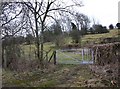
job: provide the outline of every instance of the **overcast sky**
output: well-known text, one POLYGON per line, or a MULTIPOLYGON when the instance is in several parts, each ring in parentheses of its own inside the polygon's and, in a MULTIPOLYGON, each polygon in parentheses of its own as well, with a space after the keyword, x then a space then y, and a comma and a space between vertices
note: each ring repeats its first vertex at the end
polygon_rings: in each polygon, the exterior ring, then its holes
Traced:
POLYGON ((80 12, 82 12, 90 17, 92 21, 92 17, 93 18, 97 21, 95 22, 99 22, 99 23, 108 27, 110 24, 116 25, 116 24, 118 21, 118 3, 120 0, 83 0, 84 6, 79 9, 80 12))
MULTIPOLYGON (((120 0, 82 0, 84 5, 83 7, 79 8, 79 12, 81 12, 85 14, 89 17, 90 17, 91 20, 93 20, 93 17, 95 19, 96 23, 99 23, 103 25, 108 27, 110 24, 116 25, 116 24, 118 21, 118 3, 120 0)), ((64 0, 67 1, 69 0, 64 0)))

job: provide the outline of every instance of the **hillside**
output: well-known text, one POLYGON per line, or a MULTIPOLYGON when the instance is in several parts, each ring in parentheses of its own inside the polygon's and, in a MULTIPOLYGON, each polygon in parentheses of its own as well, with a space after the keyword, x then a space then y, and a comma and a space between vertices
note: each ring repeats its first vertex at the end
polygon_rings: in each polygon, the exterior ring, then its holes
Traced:
POLYGON ((118 38, 119 33, 118 30, 119 29, 113 29, 112 31, 111 29, 109 33, 99 34, 93 34, 85 35, 82 39, 82 45, 86 44, 87 43, 93 44, 96 43, 100 43, 103 39, 108 38, 118 38))

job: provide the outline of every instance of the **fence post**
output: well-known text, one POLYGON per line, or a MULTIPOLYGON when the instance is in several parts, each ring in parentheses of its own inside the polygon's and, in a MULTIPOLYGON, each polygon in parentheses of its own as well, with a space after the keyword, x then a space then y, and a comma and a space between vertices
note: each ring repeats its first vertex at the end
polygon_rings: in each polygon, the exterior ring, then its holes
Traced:
POLYGON ((91 48, 92 59, 93 63, 95 63, 94 56, 94 52, 91 48))
POLYGON ((56 65, 56 49, 54 52, 54 65, 56 65))
POLYGON ((84 59, 84 47, 82 50, 82 62, 84 59))
POLYGON ((89 62, 89 49, 87 47, 87 53, 86 51, 87 55, 87 59, 89 62))
POLYGON ((46 53, 46 62, 48 62, 48 53, 46 53))

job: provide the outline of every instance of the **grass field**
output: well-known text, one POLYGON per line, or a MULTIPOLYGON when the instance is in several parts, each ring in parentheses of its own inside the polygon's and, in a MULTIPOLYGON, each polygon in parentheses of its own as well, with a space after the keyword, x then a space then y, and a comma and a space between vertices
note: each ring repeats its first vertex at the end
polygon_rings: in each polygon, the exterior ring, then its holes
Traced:
MULTIPOLYGON (((112 31, 111 29, 109 33, 99 34, 94 34, 86 35, 82 37, 81 42, 82 46, 84 46, 86 44, 94 43, 98 43, 102 40, 101 39, 112 37, 118 37, 118 29, 113 29, 112 31)), ((36 48, 34 44, 30 45, 23 45, 21 46, 23 50, 24 55, 24 59, 28 59, 31 60, 35 59, 35 52, 36 48)), ((60 53, 56 54, 59 56, 60 60, 60 62, 64 60, 64 61, 73 60, 71 59, 76 59, 81 60, 82 58, 83 57, 79 54, 75 54, 70 52, 62 52, 66 55, 64 55, 60 53), (67 55, 69 56, 64 56, 67 55)), ((48 43, 44 43, 44 54, 51 49, 53 49, 49 52, 48 57, 49 59, 51 55, 52 55, 53 51, 54 50, 58 49, 60 48, 56 48, 54 43, 50 42, 46 42, 48 43)), ((66 37, 65 40, 66 44, 72 44, 72 40, 71 37, 66 37)), ((87 59, 86 56, 83 58, 87 59)))
MULTIPOLYGON (((117 29, 112 29, 111 31, 110 29, 108 33, 98 34, 91 34, 85 35, 81 38, 80 42, 81 40, 81 45, 84 46, 86 44, 91 43, 89 44, 93 43, 92 44, 96 43, 100 43, 103 39, 108 38, 117 38, 118 36, 119 34, 120 36, 120 31, 117 29)), ((65 44, 74 44, 72 42, 72 38, 70 37, 66 37, 65 40, 65 44)))
POLYGON ((91 54, 87 55, 85 54, 82 59, 82 55, 80 51, 80 53, 76 52, 60 52, 58 51, 57 55, 57 59, 58 63, 62 63, 73 64, 80 64, 84 59, 84 61, 88 61, 92 60, 92 58, 91 54))
POLYGON ((93 42, 94 43, 101 43, 99 42, 103 40, 101 39, 108 38, 115 38, 119 36, 117 35, 120 35, 118 31, 118 29, 113 29, 112 31, 111 29, 109 33, 99 34, 95 34, 85 35, 82 39, 82 45, 84 45, 86 43, 92 42, 91 43, 93 42))
MULTIPOLYGON (((61 50, 57 50, 57 55, 56 53, 57 57, 57 62, 60 63, 64 63, 62 62, 66 63, 70 63, 69 62, 73 63, 74 61, 75 64, 79 62, 80 61, 82 61, 83 57, 82 59, 81 49, 77 52, 78 51, 74 52, 69 52, 65 51, 67 52, 62 52, 61 50)), ((31 60, 35 60, 35 45, 26 45, 22 46, 22 48, 24 52, 24 59, 31 60)), ((50 58, 54 50, 56 50, 55 47, 55 45, 54 44, 49 42, 50 43, 45 43, 44 46, 44 51, 45 49, 44 54, 44 58, 46 56, 46 52, 47 52, 51 49, 52 49, 48 54, 48 60, 50 58)), ((91 59, 91 55, 84 55, 84 60, 90 60, 91 59)))
MULTIPOLYGON (((35 59, 36 49, 35 45, 33 44, 29 45, 21 45, 21 50, 22 48, 23 55, 22 55, 24 59, 33 60, 35 59)), ((51 49, 53 50, 47 55, 50 56, 51 56, 52 53, 55 48, 55 47, 54 43, 48 42, 49 43, 45 43, 44 46, 44 54, 49 51, 51 49)), ((44 55, 44 56, 45 56, 46 55, 44 55)))

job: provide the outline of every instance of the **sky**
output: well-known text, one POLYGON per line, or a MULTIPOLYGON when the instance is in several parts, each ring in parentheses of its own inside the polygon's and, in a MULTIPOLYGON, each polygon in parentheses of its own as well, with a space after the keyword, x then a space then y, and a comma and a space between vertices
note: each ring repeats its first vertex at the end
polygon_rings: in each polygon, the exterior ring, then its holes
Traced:
POLYGON ((79 9, 79 11, 85 14, 89 17, 90 17, 90 18, 92 21, 93 23, 93 19, 94 19, 96 23, 102 24, 103 26, 107 26, 107 27, 111 24, 113 24, 115 26, 118 21, 118 3, 120 0, 83 0, 83 2, 84 6, 79 9))
MULTIPOLYGON (((82 13, 86 14, 90 19, 91 20, 91 24, 93 24, 92 21, 93 23, 93 18, 96 24, 97 23, 104 25, 102 26, 107 26, 107 27, 111 24, 113 24, 115 26, 118 21, 118 3, 120 0, 82 0, 82 1, 84 5, 84 6, 78 9, 77 10, 82 13)), ((67 4, 69 0, 64 0, 67 1, 67 4)), ((120 14, 120 11, 119 12, 120 14)))

